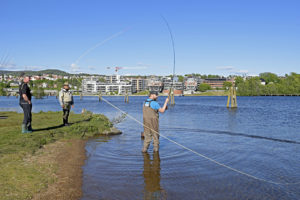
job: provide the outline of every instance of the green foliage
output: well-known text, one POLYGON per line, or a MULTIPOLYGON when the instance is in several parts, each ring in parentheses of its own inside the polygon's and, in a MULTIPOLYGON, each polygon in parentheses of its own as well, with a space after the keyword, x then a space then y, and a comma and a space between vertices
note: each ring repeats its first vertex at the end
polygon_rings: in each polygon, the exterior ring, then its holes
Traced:
POLYGON ((232 86, 232 82, 225 81, 223 84, 223 89, 228 89, 232 86))
POLYGON ((105 78, 102 77, 97 80, 101 82, 106 82, 105 78))
POLYGON ((148 96, 149 95, 149 91, 147 90, 143 91, 133 94, 136 95, 147 95, 148 96))
POLYGON ((272 82, 273 83, 277 83, 279 82, 279 78, 276 74, 268 72, 264 72, 266 73, 262 73, 258 76, 261 78, 265 80, 266 82, 266 84, 268 84, 272 82))
POLYGON ((289 74, 291 75, 287 75, 283 78, 278 78, 275 74, 269 73, 263 73, 258 77, 254 77, 250 78, 245 81, 243 81, 236 79, 237 93, 238 95, 243 96, 247 96, 268 95, 300 95, 300 74, 294 73, 289 74), (266 81, 266 85, 262 85, 261 82, 260 78, 262 78, 266 81))
POLYGON ((180 75, 176 76, 178 77, 178 81, 180 82, 184 82, 184 76, 180 75))
POLYGON ((45 95, 44 89, 40 87, 34 87, 33 90, 33 94, 32 92, 33 96, 34 96, 38 99, 40 99, 44 97, 45 95))
POLYGON ((0 83, 0 96, 6 96, 7 94, 5 90, 5 89, 9 87, 9 84, 1 82, 0 83))
POLYGON ((222 77, 218 75, 214 75, 208 74, 210 75, 201 75, 202 80, 203 79, 212 78, 220 78, 222 77))
POLYGON ((235 79, 235 85, 237 88, 240 84, 244 83, 244 79, 240 76, 237 76, 235 79))
POLYGON ((209 84, 203 83, 199 85, 198 88, 199 91, 204 92, 208 90, 211 90, 211 86, 209 84))

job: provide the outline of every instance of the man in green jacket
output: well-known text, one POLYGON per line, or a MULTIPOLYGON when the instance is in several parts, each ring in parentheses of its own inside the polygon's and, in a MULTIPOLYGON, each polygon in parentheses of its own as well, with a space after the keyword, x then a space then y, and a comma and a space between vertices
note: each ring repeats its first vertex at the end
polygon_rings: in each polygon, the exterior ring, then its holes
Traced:
POLYGON ((69 85, 66 81, 61 91, 59 93, 59 101, 61 106, 63 110, 63 124, 64 126, 68 126, 68 119, 71 108, 71 105, 73 109, 74 107, 74 102, 72 92, 71 93, 69 85))

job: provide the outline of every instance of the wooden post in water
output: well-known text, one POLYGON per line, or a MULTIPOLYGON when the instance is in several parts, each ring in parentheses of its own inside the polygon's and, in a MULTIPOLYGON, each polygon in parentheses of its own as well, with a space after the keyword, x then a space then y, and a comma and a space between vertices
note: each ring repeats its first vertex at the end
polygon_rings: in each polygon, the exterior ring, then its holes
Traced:
POLYGON ((124 97, 124 101, 125 103, 129 103, 129 97, 127 89, 124 97))
POLYGON ((237 104, 236 91, 235 87, 231 86, 229 89, 229 92, 227 102, 227 108, 229 108, 230 102, 231 100, 231 108, 237 108, 237 104))
POLYGON ((172 88, 170 88, 170 105, 175 105, 174 91, 174 89, 172 88))
POLYGON ((100 91, 99 96, 99 102, 103 101, 102 100, 102 95, 100 91))
POLYGON ((83 96, 81 91, 80 96, 80 100, 82 100, 83 96))

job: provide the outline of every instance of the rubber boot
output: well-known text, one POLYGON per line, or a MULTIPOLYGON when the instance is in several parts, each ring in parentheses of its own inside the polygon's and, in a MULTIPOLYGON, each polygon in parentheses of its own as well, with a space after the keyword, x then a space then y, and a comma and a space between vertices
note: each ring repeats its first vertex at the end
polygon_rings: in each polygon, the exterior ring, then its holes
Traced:
POLYGON ((26 125, 24 124, 22 124, 22 131, 23 135, 25 133, 27 133, 26 125))
POLYGON ((33 130, 31 124, 31 122, 28 126, 28 132, 31 132, 29 133, 33 132, 33 130))
POLYGON ((159 146, 154 146, 153 151, 154 152, 158 152, 159 150, 159 146))
POLYGON ((143 153, 146 153, 148 149, 149 145, 144 145, 143 149, 142 150, 143 153))
POLYGON ((32 129, 30 123, 27 127, 26 125, 27 131, 26 129, 26 133, 32 133, 32 129))
POLYGON ((65 126, 69 126, 68 121, 68 119, 66 119, 64 125, 65 126))
POLYGON ((141 132, 141 139, 144 140, 145 136, 144 137, 144 132, 141 132))

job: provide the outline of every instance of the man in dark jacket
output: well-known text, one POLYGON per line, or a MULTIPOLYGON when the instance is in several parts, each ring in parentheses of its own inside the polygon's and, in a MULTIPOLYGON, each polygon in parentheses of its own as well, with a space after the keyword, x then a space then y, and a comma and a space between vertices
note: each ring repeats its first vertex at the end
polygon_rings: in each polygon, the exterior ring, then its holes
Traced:
POLYGON ((31 91, 28 85, 30 78, 29 76, 25 76, 19 88, 20 99, 19 104, 23 110, 24 115, 24 119, 22 125, 22 133, 31 133, 32 131, 32 126, 31 124, 32 120, 32 116, 31 112, 32 110, 31 95, 31 91))

